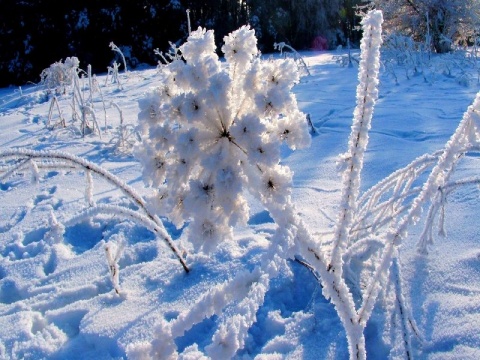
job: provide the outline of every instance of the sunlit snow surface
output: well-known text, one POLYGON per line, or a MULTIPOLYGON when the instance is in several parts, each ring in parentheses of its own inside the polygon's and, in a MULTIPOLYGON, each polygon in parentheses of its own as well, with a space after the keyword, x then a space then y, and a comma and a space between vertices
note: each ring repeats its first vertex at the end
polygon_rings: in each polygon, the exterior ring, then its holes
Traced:
MULTIPOLYGON (((193 254, 181 231, 166 221, 166 226, 179 248, 184 249, 191 272, 187 275, 167 247, 145 228, 115 216, 103 216, 66 227, 63 242, 55 243, 48 240, 51 212, 60 223, 65 223, 88 205, 85 200, 85 176, 80 170, 41 170, 39 182, 32 182, 30 173, 16 175, 0 182, 0 358, 107 359, 126 357, 125 349, 131 343, 154 340, 160 319, 172 320, 210 288, 257 264, 274 228, 271 217, 257 204, 253 204, 248 227, 236 229, 234 242, 225 243, 209 258, 193 254), (120 296, 113 290, 104 249, 107 242, 127 243, 120 260, 120 296)), ((448 197, 446 238, 438 237, 428 256, 417 254, 415 246, 422 229, 421 224, 410 229, 410 236, 401 247, 401 265, 409 299, 423 339, 414 341, 417 357, 433 359, 480 359, 480 232, 478 222, 478 188, 466 187, 448 197)), ((337 155, 345 151, 354 108, 358 69, 341 67, 332 58, 339 53, 304 53, 311 75, 304 77, 294 89, 301 110, 310 115, 317 132, 309 149, 294 152, 284 149, 283 162, 294 171, 294 203, 312 233, 323 234, 333 230, 340 193, 340 177, 335 166, 337 155)), ((399 85, 385 72, 381 76, 380 95, 375 111, 362 181, 362 191, 422 154, 441 149, 455 129, 480 87, 474 80, 469 88, 457 84, 454 79, 438 74, 427 82, 420 76, 408 80, 399 76, 399 85)), ((138 101, 150 87, 159 85, 156 69, 122 74, 123 90, 98 77, 107 109, 107 132, 82 138, 70 128, 46 129, 50 101, 45 91, 37 86, 0 89, 0 150, 15 148, 65 151, 85 158, 108 169, 142 194, 149 194, 142 183, 140 166, 133 156, 115 152, 112 141, 119 122, 119 112, 109 104, 114 101, 122 110, 126 123, 136 125, 138 101)), ((313 275, 299 263, 291 262, 291 271, 274 280, 252 328, 245 349, 237 354, 238 359, 343 359, 349 356, 343 329, 333 308, 322 296, 321 290, 313 275)), ((401 357, 401 351, 391 350, 388 321, 380 310, 372 318, 366 330, 368 358, 380 359, 401 357)), ((216 328, 215 318, 208 318, 176 340, 179 351, 196 342, 201 350, 208 344, 216 328)), ((120 192, 101 180, 94 178, 94 199, 98 204, 129 205, 120 192)), ((473 154, 465 157, 457 170, 458 178, 479 175, 480 159, 473 154)), ((68 125, 71 118, 70 97, 59 96, 60 107, 68 125)), ((94 104, 101 129, 105 130, 102 103, 98 95, 94 104)))

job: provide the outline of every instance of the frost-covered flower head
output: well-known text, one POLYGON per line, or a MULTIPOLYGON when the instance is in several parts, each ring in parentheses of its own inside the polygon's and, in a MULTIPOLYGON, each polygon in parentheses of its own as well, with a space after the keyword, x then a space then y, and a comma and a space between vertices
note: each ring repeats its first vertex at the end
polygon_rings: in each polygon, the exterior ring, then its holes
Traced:
POLYGON ((292 174, 288 168, 280 165, 280 146, 283 141, 292 149, 308 146, 310 141, 305 115, 299 111, 295 96, 290 90, 299 79, 297 68, 293 60, 263 60, 259 58, 254 31, 245 26, 223 38, 226 44, 222 47, 227 63, 221 63, 215 52, 214 33, 201 28, 193 32, 180 50, 185 60, 176 60, 163 68, 161 85, 148 93, 140 102, 139 119, 143 142, 136 152, 143 165, 144 180, 158 189, 152 203, 158 213, 167 216, 179 227, 189 220, 189 237, 197 250, 209 251, 214 248, 219 242, 232 236, 232 227, 248 221, 249 209, 244 195, 246 190, 260 200, 270 212, 283 207, 289 200, 292 174))

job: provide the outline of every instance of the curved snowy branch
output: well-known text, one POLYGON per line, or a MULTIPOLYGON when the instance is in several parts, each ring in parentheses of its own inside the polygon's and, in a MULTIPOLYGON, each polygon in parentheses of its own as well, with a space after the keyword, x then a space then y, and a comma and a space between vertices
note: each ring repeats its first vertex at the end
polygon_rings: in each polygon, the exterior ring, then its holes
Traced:
POLYGON ((24 159, 31 161, 41 162, 46 161, 50 167, 56 162, 62 167, 68 164, 87 172, 93 173, 99 176, 122 191, 145 215, 144 216, 151 222, 155 224, 158 229, 162 230, 158 233, 167 244, 176 256, 182 265, 185 271, 190 272, 185 261, 172 241, 159 218, 148 209, 144 200, 135 190, 120 179, 111 173, 97 165, 74 155, 62 152, 52 151, 40 151, 25 149, 9 149, 0 151, 0 159, 7 161, 11 159, 24 159))
POLYGON ((476 97, 473 103, 464 114, 463 118, 455 132, 447 143, 443 152, 434 168, 432 170, 420 193, 414 200, 407 214, 400 219, 395 226, 392 226, 386 236, 385 241, 386 245, 379 263, 365 292, 363 298, 362 305, 359 311, 359 321, 365 321, 369 318, 374 306, 379 291, 385 283, 395 247, 399 245, 402 239, 406 237, 409 225, 416 222, 420 216, 424 205, 429 202, 434 201, 439 194, 438 189, 444 187, 447 183, 454 170, 458 158, 469 145, 477 145, 477 140, 479 136, 480 112, 480 91, 476 97))

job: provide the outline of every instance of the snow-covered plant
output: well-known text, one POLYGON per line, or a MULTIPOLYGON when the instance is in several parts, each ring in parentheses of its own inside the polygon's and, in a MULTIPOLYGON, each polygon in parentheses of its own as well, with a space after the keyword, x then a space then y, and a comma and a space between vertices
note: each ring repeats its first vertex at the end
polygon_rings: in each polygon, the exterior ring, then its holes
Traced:
POLYGON ((119 65, 115 60, 110 68, 110 66, 107 67, 107 75, 105 79, 105 85, 107 85, 109 76, 111 79, 111 83, 117 84, 119 91, 123 88, 120 80, 119 73, 119 65))
MULTIPOLYGON (((124 68, 124 72, 127 73, 128 71, 125 57, 123 53, 119 47, 112 42, 110 42, 109 46, 111 49, 113 51, 117 53, 121 56, 123 62, 124 68)), ((117 72, 118 70, 118 65, 117 67, 117 72)))
MULTIPOLYGON (((399 170, 380 182, 360 197, 359 194, 363 158, 368 140, 368 131, 377 94, 379 59, 381 12, 370 12, 363 20, 364 34, 359 72, 360 83, 357 89, 357 104, 347 153, 341 156, 340 164, 343 174, 343 185, 340 211, 335 227, 330 258, 326 257, 311 244, 301 253, 319 273, 325 297, 330 298, 346 330, 351 359, 361 359, 366 357, 363 332, 382 290, 385 301, 391 303, 386 310, 392 312, 400 328, 405 357, 412 358, 412 335, 421 338, 411 315, 410 307, 402 289, 398 251, 401 241, 407 234, 407 227, 419 219, 423 207, 431 203, 420 248, 431 241, 430 234, 434 215, 442 206, 447 189, 456 186, 457 182, 449 184, 449 179, 463 153, 478 146, 479 136, 479 95, 467 112, 459 127, 443 151, 418 158, 405 168, 399 170), (417 185, 421 176, 430 170, 427 181, 422 186, 417 185)), ((457 184, 474 184, 479 179, 467 179, 457 184)))
MULTIPOLYGON (((245 26, 225 37, 223 50, 227 64, 222 64, 215 53, 213 32, 200 29, 193 32, 180 50, 186 62, 178 60, 164 67, 163 85, 150 93, 140 104, 141 111, 139 117, 144 141, 137 154, 144 165, 144 175, 148 182, 157 188, 157 194, 151 201, 161 213, 169 217, 179 226, 189 220, 189 237, 196 251, 211 251, 220 242, 232 238, 232 226, 245 222, 248 217, 248 203, 243 193, 248 192, 258 199, 271 214, 277 225, 276 233, 271 237, 269 249, 263 254, 259 266, 252 271, 243 272, 206 293, 189 309, 170 322, 163 321, 158 327, 159 338, 151 343, 133 344, 126 350, 130 357, 154 357, 174 358, 179 355, 174 340, 204 318, 214 315, 220 316, 219 325, 205 351, 208 357, 214 359, 232 358, 244 345, 250 328, 256 320, 257 311, 263 302, 271 280, 287 269, 286 259, 293 256, 294 240, 297 235, 306 231, 298 222, 290 196, 292 171, 280 164, 280 146, 284 142, 292 148, 307 146, 310 141, 305 115, 300 112, 291 88, 299 79, 298 70, 293 60, 263 60, 257 57, 256 39, 253 30, 245 26), (232 317, 223 314, 225 306, 233 306, 232 317)), ((189 348, 184 352, 194 351, 197 356, 205 356, 200 350, 189 348)))
POLYGON ((163 62, 159 61, 159 66, 164 64, 168 64, 173 61, 177 60, 181 60, 182 58, 181 52, 179 48, 176 44, 169 41, 169 46, 170 46, 169 50, 165 53, 164 53, 158 49, 154 49, 154 53, 160 57, 163 62))
POLYGON ((73 78, 74 74, 78 74, 79 68, 79 62, 78 58, 74 57, 67 57, 63 63, 61 61, 53 63, 48 68, 44 69, 40 75, 41 79, 41 82, 48 90, 57 92, 58 93, 65 93, 68 87, 73 84, 73 78))
POLYGON ((109 241, 105 246, 105 252, 108 266, 112 282, 115 292, 119 295, 121 291, 120 289, 119 276, 120 268, 118 263, 124 249, 125 245, 124 239, 122 239, 117 242, 109 241))
POLYGON ((279 51, 281 55, 284 54, 287 56, 287 53, 283 53, 286 48, 289 52, 291 52, 293 58, 297 63, 301 71, 310 76, 311 74, 308 68, 308 66, 303 58, 300 53, 299 53, 292 47, 284 42, 279 42, 281 43, 274 43, 274 49, 279 51))
MULTIPOLYGON (((73 122, 80 121, 80 133, 84 136, 89 133, 97 132, 100 136, 101 134, 100 128, 97 121, 93 104, 91 100, 91 96, 86 97, 82 87, 80 78, 76 72, 73 76, 73 88, 71 108, 72 108, 72 118, 73 122)), ((90 94, 92 90, 90 87, 90 94)))
MULTIPOLYGON (((335 61, 343 67, 353 67, 354 63, 358 64, 359 60, 356 54, 352 53, 351 45, 350 43, 350 39, 347 38, 347 54, 338 55, 334 55, 333 58, 335 61)), ((339 46, 339 50, 341 50, 341 46, 339 46)))
POLYGON ((351 359, 366 359, 365 339, 363 331, 373 309, 369 309, 370 313, 364 317, 357 311, 352 292, 347 285, 344 275, 344 263, 343 256, 347 251, 350 245, 350 230, 357 207, 364 156, 368 141, 368 132, 371 126, 373 111, 378 95, 378 77, 380 65, 381 27, 383 19, 381 11, 371 11, 361 20, 364 33, 361 44, 361 57, 359 65, 359 83, 357 87, 357 101, 348 146, 348 151, 340 157, 339 166, 343 173, 342 178, 343 187, 340 203, 340 209, 333 235, 333 246, 330 259, 323 259, 318 250, 310 247, 305 255, 321 276, 324 296, 330 299, 335 306, 346 332, 349 349, 351 359))
POLYGON ((65 127, 66 127, 66 123, 61 111, 58 101, 57 97, 53 96, 50 104, 47 123, 46 122, 46 126, 50 128, 54 128, 58 126, 65 127), (58 119, 55 123, 53 120, 53 112, 56 107, 58 114, 58 119))
POLYGON ((222 63, 215 52, 214 33, 200 28, 193 32, 186 43, 179 48, 185 61, 176 59, 163 68, 161 86, 151 91, 140 103, 139 123, 143 141, 137 152, 139 158, 143 165, 145 181, 156 188, 156 194, 151 203, 157 213, 168 216, 178 227, 189 221, 189 237, 196 250, 210 251, 220 242, 232 237, 232 226, 247 222, 249 209, 243 191, 248 191, 256 197, 272 212, 281 211, 289 199, 292 172, 280 163, 280 146, 284 142, 293 149, 307 146, 310 141, 305 115, 299 110, 291 88, 300 79, 294 60, 263 60, 259 58, 254 31, 245 26, 225 37, 222 49, 227 63, 222 63))
POLYGON ((99 92, 103 106, 106 128, 106 110, 103 96, 96 80, 92 74, 90 65, 88 65, 87 72, 79 69, 79 60, 75 57, 65 59, 64 63, 58 62, 53 64, 41 73, 42 81, 49 90, 55 89, 57 95, 52 96, 48 116, 47 127, 52 128, 57 126, 66 127, 66 122, 60 107, 57 96, 64 95, 71 96, 71 101, 70 105, 73 123, 80 121, 80 128, 78 129, 83 136, 92 132, 97 132, 100 136, 100 128, 98 124, 94 107, 93 95, 95 91, 99 92), (58 121, 53 121, 53 117, 55 108, 58 113, 58 121), (85 74, 88 86, 84 84, 85 74))
POLYGON ((385 39, 382 52, 383 63, 387 70, 395 79, 398 84, 398 79, 395 68, 402 67, 406 78, 409 79, 413 76, 423 75, 425 81, 427 81, 426 74, 426 70, 431 66, 430 61, 429 50, 428 43, 415 41, 413 38, 396 33, 390 33, 385 39))
POLYGON ((125 124, 123 113, 122 109, 118 105, 118 104, 112 101, 111 106, 115 108, 119 112, 120 123, 115 132, 110 142, 113 146, 115 151, 121 153, 130 153, 137 142, 141 141, 135 127, 131 124, 125 124))

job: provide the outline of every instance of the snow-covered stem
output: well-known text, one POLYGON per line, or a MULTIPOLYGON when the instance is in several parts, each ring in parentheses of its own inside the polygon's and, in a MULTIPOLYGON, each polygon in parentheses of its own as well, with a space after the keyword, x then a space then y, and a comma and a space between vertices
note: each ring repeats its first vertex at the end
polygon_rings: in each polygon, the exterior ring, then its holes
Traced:
POLYGON ((51 125, 51 123, 53 115, 53 110, 56 105, 60 120, 58 123, 59 124, 63 127, 67 126, 66 125, 65 120, 60 109, 58 100, 56 96, 53 96, 51 102, 49 109, 48 116, 47 125, 45 126, 49 127, 50 126, 54 127, 58 124, 55 124, 51 125))
POLYGON ((119 65, 115 60, 112 65, 112 67, 108 66, 107 69, 107 75, 105 81, 105 86, 107 85, 109 75, 111 78, 111 83, 113 83, 117 84, 117 88, 120 90, 124 89, 120 80, 119 71, 119 65))
POLYGON ((188 34, 189 36, 191 33, 191 28, 190 13, 190 9, 188 9, 186 10, 187 18, 188 34))
POLYGON ((94 206, 93 193, 93 189, 94 187, 92 174, 90 170, 86 170, 88 171, 85 171, 86 183, 85 195, 85 199, 89 206, 94 206))
POLYGON ((79 116, 80 118, 80 127, 82 136, 85 136, 86 130, 90 128, 88 120, 89 115, 92 119, 93 123, 93 127, 92 131, 95 131, 95 127, 96 128, 100 137, 101 137, 100 129, 96 120, 95 112, 90 103, 86 101, 80 84, 80 79, 76 71, 73 75, 73 89, 72 104, 72 108, 74 115, 74 119, 79 116), (80 111, 80 117, 76 112, 77 107, 80 111))
POLYGON ((128 71, 125 57, 123 53, 117 45, 116 45, 112 42, 110 42, 109 47, 110 47, 112 51, 117 52, 121 57, 123 62, 124 68, 124 72, 127 73, 128 71))
POLYGON ((37 164, 31 159, 28 162, 29 167, 31 171, 31 175, 32 183, 38 183, 40 178, 39 171, 37 164))
MULTIPOLYGON (((359 319, 365 321, 369 318, 375 304, 378 293, 385 283, 387 276, 388 269, 390 268, 395 248, 400 244, 402 239, 406 237, 408 227, 419 219, 424 205, 433 199, 438 195, 438 189, 443 187, 448 180, 460 155, 469 143, 475 144, 478 137, 480 120, 480 91, 476 97, 473 103, 464 114, 463 118, 455 132, 447 143, 444 150, 437 163, 429 175, 427 180, 424 184, 420 193, 413 201, 409 210, 396 224, 392 226, 386 235, 385 242, 385 247, 378 265, 364 294, 361 308, 359 310, 359 319)), ((421 246, 419 250, 425 250, 421 246)))
POLYGON ((359 83, 357 87, 357 100, 349 142, 349 148, 340 161, 343 161, 342 192, 340 206, 340 212, 335 229, 334 242, 331 261, 329 265, 329 270, 335 273, 338 278, 342 276, 342 255, 349 243, 349 232, 357 206, 357 202, 360 186, 360 178, 363 165, 364 154, 368 143, 368 132, 370 128, 375 103, 378 97, 378 77, 380 65, 380 47, 382 42, 381 29, 383 18, 381 11, 371 11, 362 19, 362 26, 364 33, 361 45, 361 57, 359 67, 359 83))
MULTIPOLYGON (((84 113, 85 120, 87 115, 90 115, 92 119, 93 125, 93 131, 97 130, 99 136, 101 139, 101 131, 96 118, 95 112, 92 106, 94 106, 92 104, 88 104, 87 106, 86 104, 82 110, 83 115, 84 113)), ((87 124, 89 123, 85 122, 86 125, 89 125, 87 124)))
POLYGON ((281 55, 283 53, 283 49, 286 48, 291 51, 294 55, 294 59, 298 61, 303 69, 305 70, 308 76, 311 76, 308 66, 302 56, 292 47, 284 42, 276 43, 275 41, 274 45, 274 49, 279 50, 281 55))
POLYGON ((368 132, 370 128, 374 105, 378 96, 378 76, 380 64, 381 26, 383 19, 381 11, 370 11, 362 21, 364 36, 362 40, 359 74, 359 84, 357 88, 357 101, 349 143, 349 149, 343 157, 343 183, 340 207, 341 208, 334 234, 332 256, 327 266, 324 258, 318 252, 314 244, 305 243, 307 250, 304 255, 308 261, 314 264, 322 280, 324 296, 333 303, 346 331, 350 359, 366 359, 365 337, 363 331, 369 318, 363 319, 358 316, 352 294, 343 276, 343 257, 349 242, 349 235, 357 205, 357 201, 360 185, 360 175, 363 165, 363 160, 368 140, 368 132))
POLYGON ((343 277, 337 278, 334 273, 328 270, 328 266, 325 257, 318 249, 318 243, 310 236, 303 236, 298 239, 301 253, 305 260, 313 266, 319 275, 322 285, 323 295, 333 303, 346 332, 349 349, 350 359, 366 359, 365 338, 363 334, 365 323, 358 322, 353 297, 343 277))
POLYGON ((119 136, 120 146, 123 147, 125 142, 124 133, 124 123, 123 112, 118 105, 118 104, 112 101, 111 104, 112 106, 116 108, 119 113, 120 120, 119 131, 119 136))
POLYGON ((425 154, 417 158, 403 168, 397 170, 373 186, 359 197, 358 204, 366 203, 369 204, 372 198, 379 200, 378 199, 382 193, 386 192, 390 188, 397 186, 400 179, 411 178, 405 174, 413 173, 418 176, 427 168, 437 161, 443 151, 438 151, 432 154, 425 154))
POLYGON ((114 289, 118 296, 120 294, 121 290, 120 291, 119 276, 120 268, 118 262, 119 261, 124 247, 124 243, 122 242, 118 244, 114 244, 109 242, 105 246, 105 252, 111 278, 114 289))
POLYGON ((434 220, 440 209, 440 213, 438 217, 438 234, 441 236, 446 236, 445 225, 445 205, 447 196, 452 192, 456 190, 460 187, 476 185, 480 185, 480 177, 474 177, 470 178, 453 181, 447 183, 442 187, 438 188, 438 193, 433 199, 428 212, 425 223, 424 228, 417 244, 419 251, 426 254, 428 245, 433 244, 434 240, 433 232, 434 220))
POLYGON ((89 97, 87 102, 90 103, 94 102, 93 101, 93 89, 92 72, 92 68, 90 64, 87 67, 87 75, 89 87, 89 97))
POLYGON ((411 336, 412 332, 421 341, 423 341, 415 321, 411 313, 411 307, 404 295, 401 273, 398 256, 395 256, 392 261, 392 265, 390 270, 395 292, 395 305, 398 315, 400 318, 402 337, 404 345, 407 360, 408 359, 413 359, 413 356, 411 336))
MULTIPOLYGON (((158 216, 150 211, 146 204, 145 200, 131 187, 122 180, 106 170, 95 164, 77 156, 63 152, 55 151, 40 151, 25 149, 8 149, 0 151, 0 158, 5 160, 16 159, 20 160, 25 159, 29 161, 48 161, 50 166, 55 162, 59 161, 62 167, 66 164, 70 164, 85 171, 88 171, 99 176, 122 191, 134 204, 138 206, 145 215, 142 215, 152 222, 156 224, 155 232, 165 241, 180 262, 185 271, 190 272, 185 261, 172 241, 158 216)), ((139 216, 142 214, 138 213, 139 216)))
POLYGON ((51 245, 57 244, 62 242, 65 231, 65 226, 59 222, 55 216, 53 209, 50 211, 49 222, 49 230, 47 233, 44 238, 48 240, 51 245))
POLYGON ((194 325, 204 319, 214 315, 220 315, 225 307, 231 302, 241 300, 248 295, 251 284, 258 282, 261 275, 260 267, 250 272, 244 272, 237 274, 235 278, 218 285, 213 289, 204 295, 187 311, 180 314, 176 319, 171 321, 171 334, 174 338, 182 335, 194 325))
POLYGON ((88 74, 89 78, 89 81, 92 87, 90 89, 91 98, 92 98, 90 101, 93 105, 93 91, 94 89, 98 90, 102 104, 104 112, 104 131, 106 134, 107 130, 107 114, 105 102, 101 88, 98 83, 98 81, 95 75, 92 76, 91 71, 91 67, 89 64, 89 70, 88 74))
POLYGON ((219 327, 212 337, 212 344, 206 347, 206 352, 209 358, 221 360, 226 359, 233 358, 237 351, 243 348, 250 328, 254 324, 257 319, 256 314, 258 310, 264 301, 265 294, 269 288, 269 275, 263 274, 251 287, 247 295, 235 308, 234 315, 229 317, 219 327))
POLYGON ((316 243, 309 239, 304 239, 303 245, 305 249, 302 254, 316 269, 322 280, 324 296, 333 303, 345 329, 347 337, 350 359, 366 359, 365 335, 362 333, 368 319, 359 319, 351 291, 349 289, 343 276, 343 262, 342 257, 346 250, 349 240, 349 234, 355 212, 360 185, 360 175, 363 165, 363 159, 368 139, 368 134, 373 112, 373 107, 378 96, 378 74, 380 64, 379 60, 381 40, 381 25, 383 20, 381 11, 370 11, 362 21, 364 36, 361 46, 361 56, 359 74, 359 84, 357 88, 357 101, 349 143, 349 149, 343 157, 344 161, 343 185, 341 203, 341 210, 334 233, 334 247, 330 261, 327 266, 326 259, 318 252, 316 243))

